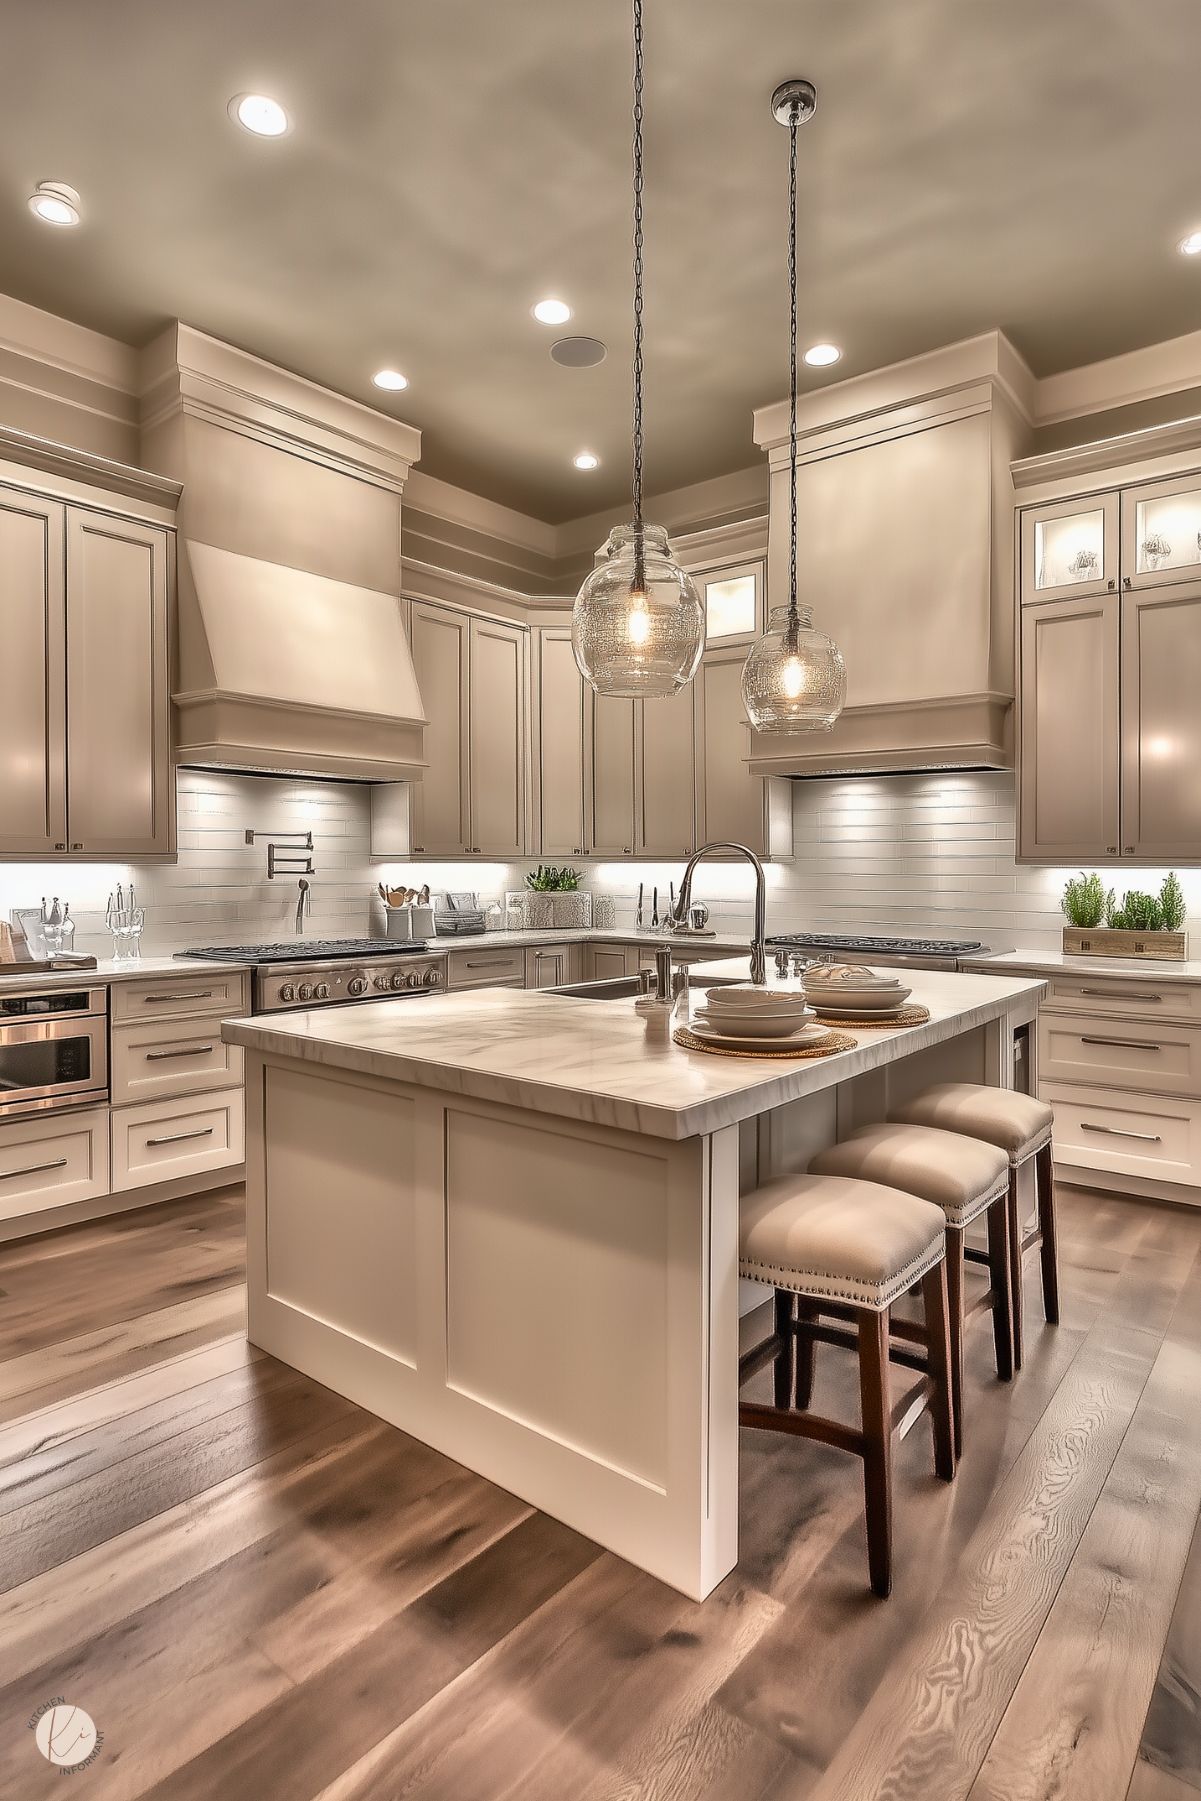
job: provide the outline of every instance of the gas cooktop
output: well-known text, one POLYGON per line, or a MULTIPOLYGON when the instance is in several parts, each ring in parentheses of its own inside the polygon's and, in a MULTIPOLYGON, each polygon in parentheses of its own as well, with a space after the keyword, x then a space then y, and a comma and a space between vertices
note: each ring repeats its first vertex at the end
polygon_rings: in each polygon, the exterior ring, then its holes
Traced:
POLYGON ((427 949, 426 941, 396 941, 385 939, 313 940, 295 939, 287 942, 233 946, 198 947, 175 953, 180 957, 254 964, 324 961, 424 953, 427 949))
POLYGON ((859 952, 894 952, 912 955, 950 956, 981 953, 987 949, 980 941, 963 941, 860 936, 811 932, 772 936, 767 941, 770 946, 798 947, 809 946, 834 950, 851 950, 859 952))

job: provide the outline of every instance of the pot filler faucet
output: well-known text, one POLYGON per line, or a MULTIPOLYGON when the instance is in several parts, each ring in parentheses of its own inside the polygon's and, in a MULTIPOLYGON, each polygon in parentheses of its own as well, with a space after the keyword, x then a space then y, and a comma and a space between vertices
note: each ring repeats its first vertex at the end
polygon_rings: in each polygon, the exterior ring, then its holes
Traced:
POLYGON ((753 935, 751 941, 751 982, 762 986, 766 980, 766 883, 762 862, 748 846, 731 842, 717 842, 704 845, 693 854, 686 866, 672 920, 673 926, 680 927, 686 923, 691 902, 693 872, 697 864, 712 853, 722 851, 736 852, 747 859, 754 869, 756 882, 753 935))
POLYGON ((298 883, 299 892, 295 918, 295 932, 298 937, 303 935, 304 914, 309 897, 309 882, 302 877, 298 883))

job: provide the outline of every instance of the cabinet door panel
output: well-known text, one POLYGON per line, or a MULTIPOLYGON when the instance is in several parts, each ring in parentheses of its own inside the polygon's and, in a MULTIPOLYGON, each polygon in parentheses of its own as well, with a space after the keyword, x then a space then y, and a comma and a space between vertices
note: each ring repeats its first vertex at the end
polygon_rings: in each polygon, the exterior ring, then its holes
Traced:
POLYGON ((1076 598, 1116 591, 1118 573, 1118 494, 1110 493, 1024 510, 1021 527, 1021 596, 1024 603, 1039 602, 1057 598, 1076 598))
POLYGON ((672 858, 689 855, 695 846, 694 715, 693 685, 670 698, 638 702, 639 779, 636 848, 640 854, 672 858))
POLYGON ((544 629, 540 634, 539 661, 539 753, 538 852, 554 857, 581 856, 585 845, 584 800, 584 751, 585 707, 583 682, 575 661, 569 628, 544 629))
POLYGON ((500 857, 522 856, 525 848, 525 669, 526 633, 520 628, 478 618, 471 621, 470 708, 470 816, 472 823, 470 849, 500 857))
POLYGON ((120 855, 164 853, 170 851, 173 817, 169 732, 167 571, 169 538, 163 529, 70 508, 67 523, 67 763, 69 848, 93 854, 120 855))
POLYGON ((1119 848, 1118 799, 1119 730, 1118 725, 1118 596, 1106 593, 1090 598, 1023 607, 1021 619, 1021 696, 1019 794, 1019 850, 1024 858, 1059 862, 1116 855, 1119 848))
POLYGON ((469 849, 467 802, 467 677, 470 629, 469 617, 414 602, 411 611, 411 649, 427 722, 423 736, 427 766, 421 781, 413 785, 412 802, 413 851, 454 856, 469 849))
POLYGON ((767 854, 763 779, 749 772, 745 761, 748 733, 741 690, 741 675, 745 652, 708 654, 702 662, 696 681, 698 767, 697 774, 697 834, 699 843, 730 841, 744 844, 761 856, 767 854))
POLYGON ((66 844, 65 756, 64 509, 60 503, 0 488, 0 768, 4 771, 0 807, 0 855, 42 855, 66 844))
POLYGON ((1186 592, 1179 588, 1130 593, 1122 599, 1122 853, 1160 862, 1201 861, 1201 640, 1201 584, 1186 592))
POLYGON ((1195 475, 1158 481, 1122 491, 1122 572, 1124 588, 1150 588, 1197 581, 1201 573, 1201 481, 1195 475))
POLYGON ((590 803, 591 821, 590 849, 601 855, 623 856, 633 854, 635 842, 635 701, 628 699, 594 695, 591 708, 590 803))

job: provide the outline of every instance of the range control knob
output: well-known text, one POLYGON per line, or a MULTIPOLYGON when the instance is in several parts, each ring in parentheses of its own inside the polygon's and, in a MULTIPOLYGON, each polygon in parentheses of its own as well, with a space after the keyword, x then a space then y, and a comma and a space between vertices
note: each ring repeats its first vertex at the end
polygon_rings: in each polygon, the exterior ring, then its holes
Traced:
POLYGON ((390 989, 391 985, 389 977, 385 974, 376 976, 374 980, 374 985, 377 990, 386 991, 390 989))
POLYGON ((393 990, 399 990, 404 988, 406 984, 406 979, 403 973, 398 972, 391 977, 391 986, 393 990))
POLYGON ((279 993, 280 1000, 284 1002, 292 1002, 295 998, 295 989, 293 983, 283 983, 280 988, 279 993))
POLYGON ((350 979, 347 985, 347 990, 349 994, 357 996, 367 991, 368 983, 364 976, 356 975, 350 979))
POLYGON ((421 984, 421 978, 417 972, 411 972, 407 978, 407 984, 409 988, 418 988, 421 984))
POLYGON ((314 998, 318 1000, 325 1000, 329 998, 331 992, 329 983, 323 981, 316 985, 314 991, 314 998))
POLYGON ((426 986, 431 987, 439 986, 441 978, 439 970, 434 967, 426 971, 423 979, 426 986))
POLYGON ((301 983, 297 990, 297 998, 303 1002, 310 1000, 313 996, 313 989, 311 984, 307 983, 301 983))

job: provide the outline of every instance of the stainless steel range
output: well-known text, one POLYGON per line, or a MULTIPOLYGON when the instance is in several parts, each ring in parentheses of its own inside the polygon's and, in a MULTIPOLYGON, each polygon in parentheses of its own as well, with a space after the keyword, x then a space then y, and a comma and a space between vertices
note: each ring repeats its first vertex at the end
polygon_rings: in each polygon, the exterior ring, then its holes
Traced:
POLYGON ((314 941, 296 939, 289 943, 202 947, 177 953, 183 957, 249 964, 252 969, 252 1005, 255 1014, 385 998, 419 998, 445 986, 445 958, 422 942, 404 943, 382 939, 314 941))
POLYGON ((962 960, 987 954, 989 947, 977 941, 931 940, 816 933, 774 935, 767 940, 769 949, 782 950, 807 960, 848 961, 876 965, 954 970, 960 967, 962 960))

